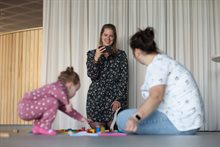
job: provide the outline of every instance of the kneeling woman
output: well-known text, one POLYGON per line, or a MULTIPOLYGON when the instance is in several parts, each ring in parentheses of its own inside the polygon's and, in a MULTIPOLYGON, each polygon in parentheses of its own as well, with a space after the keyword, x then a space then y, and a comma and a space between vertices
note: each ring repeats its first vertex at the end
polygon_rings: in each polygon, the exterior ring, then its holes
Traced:
POLYGON ((203 108, 203 104, 201 96, 197 85, 191 73, 182 65, 173 59, 164 54, 160 53, 158 49, 154 40, 154 33, 153 28, 148 27, 144 30, 140 30, 133 35, 130 40, 130 45, 133 51, 134 56, 138 62, 142 64, 147 66, 144 83, 141 88, 142 95, 145 100, 141 106, 137 109, 129 109, 125 110, 118 114, 117 123, 119 130, 123 132, 131 132, 139 134, 180 134, 178 135, 187 134, 195 134, 203 124, 204 117, 203 108))

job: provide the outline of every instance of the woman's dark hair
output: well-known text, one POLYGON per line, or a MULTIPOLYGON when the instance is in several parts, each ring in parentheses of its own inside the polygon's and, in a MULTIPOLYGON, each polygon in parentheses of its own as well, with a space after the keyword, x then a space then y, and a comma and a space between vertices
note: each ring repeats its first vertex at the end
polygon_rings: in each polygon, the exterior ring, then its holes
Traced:
POLYGON ((72 66, 69 67, 68 66, 66 70, 61 72, 58 78, 58 80, 64 83, 69 82, 73 82, 74 85, 78 84, 80 81, 79 75, 75 72, 72 66))
POLYGON ((136 32, 130 39, 130 47, 131 47, 134 52, 135 48, 137 48, 141 49, 143 51, 148 54, 153 53, 157 53, 159 52, 155 42, 154 39, 154 31, 152 27, 148 27, 144 30, 138 29, 140 30, 136 32))
POLYGON ((116 44, 117 46, 117 34, 116 27, 112 24, 104 24, 102 27, 100 34, 99 45, 100 46, 104 45, 103 44, 102 40, 102 36, 104 32, 105 29, 111 29, 113 32, 114 37, 112 46, 113 50, 113 53, 116 53, 117 51, 116 44))

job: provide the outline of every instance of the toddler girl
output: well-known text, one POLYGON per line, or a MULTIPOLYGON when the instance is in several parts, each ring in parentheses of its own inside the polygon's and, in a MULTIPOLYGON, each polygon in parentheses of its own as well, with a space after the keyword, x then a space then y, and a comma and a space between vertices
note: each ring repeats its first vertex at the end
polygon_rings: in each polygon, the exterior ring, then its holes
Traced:
POLYGON ((33 134, 56 135, 56 131, 52 130, 51 126, 56 116, 57 112, 58 109, 65 113, 71 117, 79 121, 88 123, 89 120, 88 120, 73 108, 69 100, 76 94, 76 92, 80 87, 80 80, 78 75, 75 71, 74 73, 73 67, 68 67, 65 71, 61 72, 56 82, 46 85, 38 89, 25 93, 23 99, 19 102, 18 107, 18 113, 21 119, 29 121, 30 120, 34 120, 33 125, 32 132, 33 134))

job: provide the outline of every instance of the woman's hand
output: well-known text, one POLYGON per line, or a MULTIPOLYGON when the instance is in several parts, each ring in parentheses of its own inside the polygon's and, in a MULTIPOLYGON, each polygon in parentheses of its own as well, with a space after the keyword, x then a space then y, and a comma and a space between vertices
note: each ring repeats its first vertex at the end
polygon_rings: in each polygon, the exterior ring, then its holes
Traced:
POLYGON ((134 133, 135 132, 137 131, 138 125, 138 124, 137 120, 132 117, 130 117, 126 123, 126 125, 124 129, 125 131, 134 133))
POLYGON ((121 103, 119 101, 114 101, 111 105, 113 113, 114 112, 119 108, 121 107, 121 103))
POLYGON ((70 103, 66 105, 65 106, 67 114, 68 113, 72 111, 72 104, 70 103))
POLYGON ((96 50, 96 52, 94 58, 95 61, 98 62, 98 60, 105 50, 105 46, 101 46, 103 47, 98 47, 96 50))

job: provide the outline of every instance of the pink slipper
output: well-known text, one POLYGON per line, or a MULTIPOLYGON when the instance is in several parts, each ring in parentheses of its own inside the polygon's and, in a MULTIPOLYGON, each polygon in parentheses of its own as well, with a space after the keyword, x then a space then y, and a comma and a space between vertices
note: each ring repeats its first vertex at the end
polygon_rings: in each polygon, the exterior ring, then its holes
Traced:
POLYGON ((50 129, 50 130, 45 129, 41 128, 40 127, 35 125, 32 129, 32 133, 35 134, 49 135, 56 135, 57 134, 56 131, 50 129))

